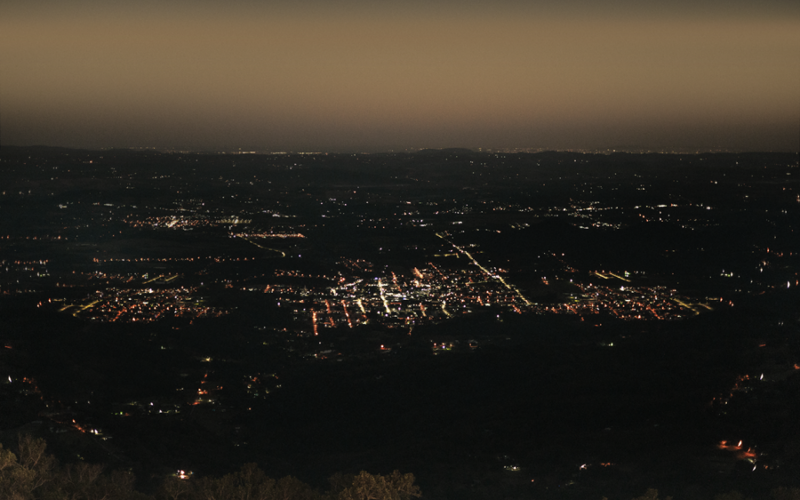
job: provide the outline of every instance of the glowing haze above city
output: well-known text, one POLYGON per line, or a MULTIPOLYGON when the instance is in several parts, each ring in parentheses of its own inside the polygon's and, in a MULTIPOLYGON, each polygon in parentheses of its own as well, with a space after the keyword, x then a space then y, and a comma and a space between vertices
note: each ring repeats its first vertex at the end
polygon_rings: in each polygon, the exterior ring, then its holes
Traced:
POLYGON ((145 147, 202 150, 254 149, 260 151, 399 151, 426 148, 705 151, 797 151, 800 107, 800 3, 786 1, 740 2, 512 2, 276 1, 190 2, 10 1, 0 4, 0 105, 3 145, 43 145, 82 148, 145 147))

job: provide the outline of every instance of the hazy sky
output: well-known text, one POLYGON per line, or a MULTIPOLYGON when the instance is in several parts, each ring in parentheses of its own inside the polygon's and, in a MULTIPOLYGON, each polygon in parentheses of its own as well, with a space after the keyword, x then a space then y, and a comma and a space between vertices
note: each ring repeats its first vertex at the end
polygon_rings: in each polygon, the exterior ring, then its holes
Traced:
POLYGON ((545 0, 539 1, 233 0, 224 1, 3 0, 0 4, 0 106, 3 144, 40 144, 90 148, 151 146, 160 148, 369 151, 429 147, 585 149, 596 148, 716 149, 796 151, 800 140, 800 4, 797 0, 661 1, 545 0))

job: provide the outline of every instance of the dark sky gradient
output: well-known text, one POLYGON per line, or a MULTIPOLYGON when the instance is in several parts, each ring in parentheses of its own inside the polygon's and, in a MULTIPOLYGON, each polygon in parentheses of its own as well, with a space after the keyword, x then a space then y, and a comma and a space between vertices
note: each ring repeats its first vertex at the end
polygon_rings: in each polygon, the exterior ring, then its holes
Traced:
POLYGON ((3 144, 41 144, 88 148, 153 146, 158 148, 361 151, 432 147, 586 149, 797 150, 800 131, 800 1, 637 2, 541 1, 291 1, 84 1, 6 0, 0 4, 0 98, 3 144))

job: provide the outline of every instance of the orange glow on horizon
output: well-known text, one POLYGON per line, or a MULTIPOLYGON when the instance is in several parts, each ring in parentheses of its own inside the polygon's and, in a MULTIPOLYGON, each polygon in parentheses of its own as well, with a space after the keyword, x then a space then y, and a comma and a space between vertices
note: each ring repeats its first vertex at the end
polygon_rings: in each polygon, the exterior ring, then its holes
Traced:
POLYGON ((652 14, 620 2, 621 10, 604 13, 590 9, 523 8, 507 2, 494 13, 437 2, 441 9, 346 2, 340 10, 318 3, 300 2, 296 5, 218 9, 209 4, 185 10, 173 6, 147 11, 130 7, 87 9, 54 6, 46 15, 20 4, 0 9, 0 57, 4 61, 3 118, 14 125, 3 129, 5 143, 87 146, 139 146, 245 144, 291 148, 378 148, 399 145, 427 147, 586 147, 625 141, 648 144, 694 142, 725 145, 725 141, 793 150, 796 145, 796 83, 800 77, 796 56, 800 49, 797 8, 784 15, 711 17, 652 14))

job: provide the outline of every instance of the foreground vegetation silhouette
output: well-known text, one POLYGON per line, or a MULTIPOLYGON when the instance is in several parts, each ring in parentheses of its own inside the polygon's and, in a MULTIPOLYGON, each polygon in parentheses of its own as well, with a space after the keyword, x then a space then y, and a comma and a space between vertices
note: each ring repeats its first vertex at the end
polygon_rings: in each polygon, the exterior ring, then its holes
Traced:
MULTIPOLYGON (((396 471, 386 475, 373 474, 362 470, 358 475, 337 473, 330 477, 328 490, 320 491, 292 476, 275 479, 270 477, 254 463, 245 464, 238 471, 218 477, 187 478, 174 475, 164 477, 151 495, 136 490, 136 478, 130 470, 114 470, 106 473, 104 465, 83 462, 62 464, 52 455, 46 452, 46 440, 28 435, 19 435, 15 452, 0 445, 0 499, 5 500, 408 500, 422 496, 413 474, 396 471)), ((800 488, 781 487, 770 490, 768 498, 775 500, 800 500, 800 488)), ((672 496, 660 496, 657 489, 649 489, 642 495, 631 500, 673 500, 672 496)), ((714 500, 753 500, 737 491, 714 495, 714 500)))
POLYGON ((245 464, 239 471, 221 476, 184 479, 174 476, 166 476, 152 496, 136 490, 135 474, 127 470, 117 470, 106 473, 102 465, 82 462, 63 465, 47 452, 45 440, 25 435, 18 438, 16 453, 0 446, 0 499, 7 500, 149 500, 284 500, 405 500, 422 496, 413 474, 401 474, 399 470, 387 475, 373 474, 363 471, 356 475, 336 474, 330 478, 330 488, 322 493, 292 476, 275 479, 269 477, 255 464, 245 464))

